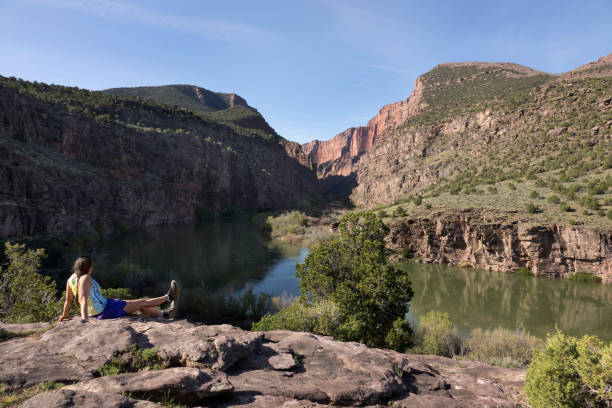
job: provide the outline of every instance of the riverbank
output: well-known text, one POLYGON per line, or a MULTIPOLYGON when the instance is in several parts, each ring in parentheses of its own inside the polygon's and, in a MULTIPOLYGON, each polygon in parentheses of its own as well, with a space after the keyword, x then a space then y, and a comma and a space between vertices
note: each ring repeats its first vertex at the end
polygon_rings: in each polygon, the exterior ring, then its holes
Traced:
MULTIPOLYGON (((398 261, 407 260, 429 263, 436 263, 510 273, 525 268, 537 276, 571 278, 578 274, 608 284, 612 284, 612 229, 555 224, 538 224, 516 212, 504 213, 482 209, 468 209, 457 211, 435 211, 427 208, 415 209, 409 213, 398 207, 391 211, 380 210, 376 213, 391 227, 386 246, 395 254, 391 258, 398 261)), ((308 221, 300 227, 299 232, 287 234, 280 228, 272 226, 275 222, 281 224, 282 217, 272 218, 271 232, 275 238, 296 244, 311 247, 325 237, 333 234, 339 218, 350 210, 343 210, 322 218, 303 216, 308 221), (311 237, 320 237, 316 241, 311 237)))

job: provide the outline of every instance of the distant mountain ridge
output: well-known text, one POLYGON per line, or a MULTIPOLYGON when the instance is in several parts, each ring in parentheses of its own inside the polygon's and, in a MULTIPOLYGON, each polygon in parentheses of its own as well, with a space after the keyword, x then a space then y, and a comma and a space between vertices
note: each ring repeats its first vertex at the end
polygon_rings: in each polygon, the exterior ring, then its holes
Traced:
POLYGON ((252 109, 243 98, 234 93, 225 93, 215 92, 193 85, 180 84, 176 85, 148 86, 134 87, 111 88, 100 92, 110 95, 139 97, 152 100, 170 105, 174 105, 198 112, 206 112, 222 110, 231 108, 235 106, 244 106, 252 109))
POLYGON ((261 130, 272 135, 277 135, 276 132, 256 109, 248 105, 245 99, 234 93, 224 93, 216 92, 197 86, 180 84, 178 85, 146 86, 134 87, 112 88, 100 91, 105 94, 123 97, 132 97, 146 99, 170 106, 175 106, 189 110, 193 112, 204 114, 216 119, 228 121, 235 123, 242 127, 261 130))

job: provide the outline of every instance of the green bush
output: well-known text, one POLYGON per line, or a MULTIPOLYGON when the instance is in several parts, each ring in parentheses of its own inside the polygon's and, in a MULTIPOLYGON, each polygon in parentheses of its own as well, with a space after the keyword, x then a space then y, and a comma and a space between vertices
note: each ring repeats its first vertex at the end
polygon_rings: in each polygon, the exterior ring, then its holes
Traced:
POLYGON ((297 275, 300 279, 300 297, 294 306, 283 310, 272 316, 267 316, 252 327, 263 330, 271 327, 293 329, 298 325, 304 325, 302 314, 310 314, 318 305, 331 305, 338 310, 338 317, 332 320, 329 329, 324 332, 316 327, 312 332, 331 335, 341 340, 362 342, 370 346, 391 346, 386 340, 393 340, 395 345, 399 344, 397 331, 410 329, 406 326, 399 326, 394 322, 399 318, 403 318, 408 309, 408 305, 413 293, 406 273, 389 264, 384 239, 390 229, 372 212, 349 214, 343 217, 339 226, 339 236, 315 246, 302 264, 297 265, 297 275), (391 330, 395 333, 387 336, 391 330))
POLYGON ((526 211, 531 214, 534 214, 540 212, 541 210, 538 206, 532 203, 530 203, 526 205, 526 211))
POLYGON ((113 299, 130 300, 137 298, 132 294, 128 288, 106 288, 101 290, 102 295, 109 299, 113 299))
POLYGON ((595 336, 584 336, 580 339, 566 335, 559 331, 555 335, 548 335, 546 344, 535 355, 527 371, 525 387, 525 392, 532 408, 562 407, 602 407, 609 406, 612 401, 612 344, 605 344, 595 336))
POLYGON ((590 273, 580 272, 576 272, 571 274, 567 277, 567 279, 572 281, 587 282, 601 282, 602 278, 600 276, 590 273))
POLYGON ((418 196, 414 197, 413 201, 415 205, 420 206, 422 204, 423 200, 422 196, 418 196))
POLYGON ((394 217, 404 217, 406 214, 406 212, 404 208, 400 206, 399 206, 395 209, 394 213, 394 217))
POLYGON ((532 199, 538 199, 540 197, 537 191, 531 191, 529 194, 529 198, 532 199))
POLYGON ((278 216, 269 216, 266 220, 266 222, 269 226, 272 236, 277 237, 292 234, 300 235, 305 233, 305 228, 308 224, 308 220, 305 214, 299 211, 286 212, 278 216))
POLYGON ((516 190, 517 188, 515 184, 513 183, 509 183, 508 186, 511 190, 516 190))
POLYGON ((487 189, 487 191, 491 194, 497 194, 498 192, 497 188, 492 186, 489 186, 487 189))
POLYGON ((579 199, 579 204, 582 206, 592 210, 598 210, 599 208, 599 202, 596 198, 589 194, 584 196, 579 199))
POLYGON ((333 301, 327 300, 321 300, 314 302, 306 302, 302 299, 298 299, 287 307, 282 309, 275 314, 265 316, 260 320, 252 325, 252 330, 257 331, 283 330, 302 331, 325 335, 333 336, 336 332, 341 323, 341 315, 338 307, 333 301))
POLYGON ((610 211, 609 209, 606 215, 607 218, 611 220, 612 220, 612 208, 610 211))
POLYGON ((559 207, 560 211, 565 212, 571 212, 574 210, 566 203, 564 202, 559 205, 559 207))
POLYGON ((60 307, 55 284, 50 277, 40 275, 39 271, 42 261, 47 256, 44 249, 26 249, 25 244, 13 244, 5 242, 5 255, 8 261, 0 270, 0 319, 15 322, 26 322, 49 321, 60 315, 60 307))
POLYGON ((534 273, 529 269, 525 267, 520 267, 515 271, 515 275, 520 276, 534 276, 534 273))
POLYGON ((518 330, 514 331, 502 328, 498 328, 491 330, 483 330, 478 328, 471 331, 470 337, 467 343, 468 352, 467 358, 487 363, 493 365, 500 365, 506 367, 524 367, 528 365, 531 360, 536 349, 540 342, 537 338, 522 330, 518 330))
POLYGON ((457 334, 457 330, 450 320, 448 313, 441 312, 433 310, 424 315, 419 317, 419 324, 415 330, 416 344, 412 351, 421 354, 430 354, 451 357, 461 352, 461 341, 457 334))
POLYGON ((406 351, 412 344, 412 331, 407 321, 402 318, 397 318, 394 322, 392 327, 387 333, 385 338, 385 342, 389 348, 400 351, 406 351))
POLYGON ((553 204, 560 204, 560 200, 558 196, 554 195, 551 196, 547 198, 547 202, 553 204))

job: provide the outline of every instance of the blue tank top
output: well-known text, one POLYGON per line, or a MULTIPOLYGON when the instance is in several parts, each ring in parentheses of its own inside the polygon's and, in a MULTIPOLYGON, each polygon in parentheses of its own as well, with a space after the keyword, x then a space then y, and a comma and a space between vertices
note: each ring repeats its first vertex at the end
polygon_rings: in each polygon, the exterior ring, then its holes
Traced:
MULTIPOLYGON (((91 277, 92 285, 89 292, 87 309, 88 307, 88 315, 94 316, 102 312, 106 306, 108 300, 101 294, 99 284, 91 277)), ((78 280, 76 274, 72 274, 68 281, 71 289, 78 302, 78 280)))

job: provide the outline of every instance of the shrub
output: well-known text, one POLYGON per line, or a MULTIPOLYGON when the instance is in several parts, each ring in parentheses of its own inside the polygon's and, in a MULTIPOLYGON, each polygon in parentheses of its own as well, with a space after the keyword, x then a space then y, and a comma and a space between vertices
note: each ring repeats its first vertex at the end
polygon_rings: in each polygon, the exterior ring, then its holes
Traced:
POLYGON ((540 197, 537 191, 531 191, 529 194, 529 198, 532 199, 538 199, 540 197))
POLYGON ((468 352, 467 358, 487 363, 493 365, 500 365, 506 367, 524 367, 528 365, 531 360, 540 340, 533 336, 523 330, 518 330, 514 331, 502 328, 498 328, 491 330, 483 330, 478 328, 471 331, 470 337, 467 343, 468 352))
POLYGON ((574 210, 566 203, 564 202, 559 205, 559 207, 560 211, 565 212, 570 212, 574 210))
POLYGON ((487 189, 487 191, 491 194, 497 194, 498 192, 497 188, 492 186, 489 186, 487 189))
POLYGON ((389 264, 384 239, 389 230, 382 220, 371 212, 349 214, 343 217, 339 226, 339 236, 315 246, 302 264, 297 265, 296 275, 300 278, 300 296, 295 305, 263 320, 252 327, 263 330, 270 327, 292 329, 303 322, 301 314, 310 314, 317 305, 332 304, 338 311, 338 316, 324 332, 316 327, 312 332, 331 335, 341 340, 362 342, 370 346, 390 346, 386 340, 391 339, 398 345, 398 330, 409 330, 408 326, 395 324, 396 319, 404 317, 413 294, 409 280, 406 273, 389 264))
POLYGON ((520 276, 534 276, 534 273, 529 269, 525 267, 521 267, 515 271, 515 275, 520 276))
POLYGON ((0 318, 7 321, 22 322, 48 321, 53 319, 59 314, 60 304, 57 298, 56 286, 50 277, 43 276, 38 273, 43 259, 47 256, 44 249, 26 249, 25 244, 12 244, 5 242, 5 255, 8 261, 0 270, 0 318))
POLYGON ((551 196, 547 198, 547 202, 553 204, 560 204, 560 200, 558 196, 554 195, 551 196))
POLYGON ((526 211, 531 214, 533 214, 537 213, 541 211, 539 207, 536 205, 532 203, 529 203, 526 207, 526 211))
POLYGON ((413 201, 415 205, 420 206, 422 204, 423 200, 422 196, 418 196, 414 197, 413 201))
POLYGON ((516 190, 517 188, 515 184, 513 183, 509 183, 508 186, 511 190, 516 190))
POLYGON ((603 209, 599 209, 597 212, 597 215, 601 217, 605 217, 606 215, 605 211, 603 209))
POLYGON ((448 313, 441 312, 433 310, 420 317, 420 321, 416 331, 416 340, 417 344, 413 351, 417 353, 438 355, 442 356, 451 357, 460 352, 461 346, 461 341, 457 335, 457 331, 450 319, 448 313))
POLYGON ((579 199, 579 204, 582 206, 592 210, 598 210, 599 208, 599 202, 596 198, 591 195, 585 195, 579 199))
POLYGON ((273 315, 269 315, 264 317, 259 321, 253 324, 252 330, 259 331, 282 330, 302 331, 331 336, 335 334, 337 328, 341 323, 339 310, 337 305, 333 302, 329 300, 321 300, 309 303, 302 300, 298 300, 273 315))
POLYGON ((602 278, 600 276, 590 273, 580 272, 576 272, 569 275, 568 275, 567 279, 572 281, 589 282, 601 282, 602 278))
POLYGON ((267 225, 268 224, 273 237, 277 237, 292 234, 300 235, 305 233, 305 227, 309 224, 305 214, 299 211, 295 211, 287 212, 275 217, 270 215, 266 220, 267 225))
POLYGON ((128 288, 106 288, 101 290, 102 295, 110 299, 116 299, 127 300, 136 299, 136 297, 132 294, 128 288))
POLYGON ((404 217, 406 214, 406 212, 403 207, 399 206, 395 209, 394 213, 394 217, 404 217))
POLYGON ((612 220, 612 208, 610 211, 609 209, 606 215, 607 218, 611 220, 612 220))
POLYGON ((595 336, 584 336, 580 339, 566 335, 559 331, 555 335, 548 335, 546 345, 536 353, 527 371, 526 377, 525 390, 529 403, 533 408, 564 407, 586 407, 607 406, 612 402, 612 389, 610 385, 612 381, 612 344, 606 345, 595 336))

